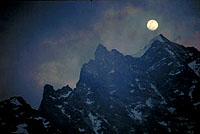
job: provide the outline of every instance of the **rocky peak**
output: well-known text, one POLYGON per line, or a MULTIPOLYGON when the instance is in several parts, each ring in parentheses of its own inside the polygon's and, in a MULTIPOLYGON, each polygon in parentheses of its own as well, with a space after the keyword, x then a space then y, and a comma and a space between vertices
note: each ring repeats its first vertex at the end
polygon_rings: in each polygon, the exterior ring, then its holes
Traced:
POLYGON ((60 89, 56 90, 54 90, 53 86, 52 86, 48 84, 47 84, 44 86, 43 99, 49 101, 47 100, 51 100, 53 101, 57 99, 55 98, 64 98, 68 97, 69 94, 73 91, 71 87, 68 85, 67 85, 60 89))
POLYGON ((10 103, 17 106, 21 106, 27 103, 25 101, 22 97, 18 96, 14 96, 16 97, 11 97, 9 100, 10 103))
POLYGON ((30 104, 29 106, 22 97, 18 96, 13 96, 15 97, 11 97, 10 99, 3 101, 1 105, 4 106, 8 106, 9 104, 10 108, 17 110, 15 109, 26 108, 30 108, 30 104))
POLYGON ((163 47, 164 48, 172 44, 170 42, 165 36, 161 34, 157 36, 152 39, 146 47, 146 51, 147 51, 152 48, 157 47, 163 47))
POLYGON ((72 89, 69 85, 67 85, 65 86, 60 89, 56 90, 57 93, 65 93, 73 90, 72 89))
POLYGON ((157 36, 152 39, 149 43, 143 50, 144 54, 141 56, 141 60, 143 58, 148 58, 146 59, 151 58, 152 60, 154 59, 158 59, 162 58, 161 59, 165 57, 166 59, 166 57, 177 58, 177 49, 176 51, 177 47, 179 50, 181 47, 174 43, 170 41, 165 37, 161 34, 157 36))
POLYGON ((13 133, 18 133, 22 134, 29 133, 60 133, 56 131, 53 126, 51 126, 49 121, 48 121, 42 116, 40 112, 34 109, 32 109, 30 105, 26 103, 24 99, 23 98, 18 96, 15 96, 1 102, 0 103, 0 127, 1 133, 6 133, 4 134, 13 133))
MULTIPOLYGON (((193 66, 197 64, 197 62, 189 64, 188 66, 184 59, 185 57, 185 52, 187 52, 187 56, 191 57, 188 49, 183 46, 174 43, 170 41, 162 35, 159 35, 150 41, 149 47, 143 56, 138 58, 134 58, 130 56, 125 56, 115 49, 108 51, 106 47, 100 44, 97 48, 95 54, 95 59, 84 64, 81 70, 79 81, 73 91, 68 87, 54 91, 53 87, 49 85, 45 86, 44 93, 48 89, 52 94, 43 99, 41 103, 40 110, 42 112, 64 132, 96 134, 101 133, 114 133, 118 134, 123 133, 168 133, 175 132, 184 133, 188 131, 193 131, 199 122, 193 118, 194 109, 200 106, 200 100, 198 94, 199 84, 199 79, 193 71, 189 68, 196 70, 193 66), (68 90, 68 94, 64 92, 68 90), (185 122, 180 124, 180 122, 185 122)), ((200 131, 197 127, 195 132, 200 131)))
POLYGON ((71 87, 68 85, 64 86, 63 88, 56 90, 56 95, 61 97, 62 96, 64 95, 67 96, 73 91, 71 87))
POLYGON ((46 94, 50 93, 54 93, 55 91, 52 85, 48 84, 47 83, 44 87, 44 93, 46 94))
POLYGON ((137 57, 141 57, 150 49, 155 46, 159 44, 160 45, 165 46, 164 43, 166 43, 170 44, 170 42, 164 35, 160 34, 158 35, 152 39, 150 41, 146 46, 135 54, 132 56, 137 57))
POLYGON ((169 41, 163 34, 159 34, 159 35, 153 38, 150 42, 157 41, 155 40, 162 42, 169 42, 169 41))
POLYGON ((95 60, 98 60, 96 61, 100 60, 105 57, 108 53, 108 51, 106 47, 101 44, 99 44, 96 49, 95 54, 95 60))

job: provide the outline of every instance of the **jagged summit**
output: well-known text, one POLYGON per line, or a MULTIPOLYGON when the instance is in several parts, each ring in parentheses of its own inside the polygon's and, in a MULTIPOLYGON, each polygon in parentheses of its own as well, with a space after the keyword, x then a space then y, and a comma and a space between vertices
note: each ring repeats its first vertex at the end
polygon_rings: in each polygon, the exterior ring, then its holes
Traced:
MULTIPOLYGON (((133 57, 140 57, 144 55, 147 50, 151 48, 155 42, 156 43, 163 44, 163 46, 165 46, 164 43, 167 43, 168 45, 172 43, 169 42, 171 41, 167 39, 163 34, 160 34, 156 36, 151 40, 150 41, 145 47, 135 54, 134 53, 133 57)), ((108 57, 110 56, 108 55, 116 55, 120 56, 124 55, 121 53, 116 49, 111 49, 111 51, 108 50, 103 44, 99 44, 96 49, 95 54, 95 59, 97 60, 102 59, 108 57)))
POLYGON ((139 57, 143 56, 148 49, 152 47, 152 44, 156 43, 158 40, 158 42, 163 44, 164 43, 168 43, 169 45, 170 41, 162 34, 160 34, 156 36, 152 39, 150 41, 146 46, 133 55, 133 57, 139 57))
POLYGON ((96 49, 95 54, 95 60, 100 60, 105 57, 106 57, 108 53, 109 53, 107 49, 104 45, 100 44, 99 44, 96 49))
POLYGON ((99 52, 103 53, 108 51, 106 47, 104 45, 100 44, 99 44, 96 49, 95 54, 96 55, 98 55, 99 52))
POLYGON ((95 52, 95 59, 90 61, 82 66, 80 74, 80 77, 75 89, 60 93, 55 92, 44 96, 41 103, 39 110, 44 113, 48 119, 61 129, 62 132, 75 133, 86 133, 90 134, 111 133, 121 134, 125 133, 129 134, 140 133, 161 133, 165 134, 170 133, 179 133, 184 134, 190 131, 196 133, 200 132, 199 127, 200 122, 196 119, 198 111, 200 108, 200 78, 196 75, 200 73, 198 69, 200 65, 200 53, 189 48, 173 43, 161 34, 151 40, 148 49, 142 57, 135 58, 131 56, 125 56, 115 49, 109 50, 104 46, 99 44, 95 52))
POLYGON ((96 49, 96 51, 107 51, 107 49, 103 44, 99 44, 96 49))
POLYGON ((158 41, 163 42, 161 43, 165 42, 169 42, 169 41, 163 34, 159 34, 159 35, 153 38, 150 42, 150 44, 157 40, 158 41))
POLYGON ((159 36, 156 36, 152 39, 150 41, 147 46, 145 46, 144 50, 146 51, 151 47, 153 47, 151 46, 155 43, 157 43, 157 41, 162 44, 167 42, 168 44, 170 42, 166 37, 161 34, 157 35, 159 36))
POLYGON ((73 91, 71 87, 68 85, 65 86, 60 89, 56 90, 56 93, 59 94, 65 94, 70 92, 73 91))
POLYGON ((70 91, 73 89, 68 85, 64 86, 60 89, 55 90, 53 86, 49 84, 45 84, 44 88, 44 92, 48 92, 46 93, 51 92, 59 92, 66 91, 70 91))
POLYGON ((16 105, 17 106, 21 106, 27 103, 25 101, 21 96, 15 96, 13 97, 12 97, 9 99, 10 103, 16 105))

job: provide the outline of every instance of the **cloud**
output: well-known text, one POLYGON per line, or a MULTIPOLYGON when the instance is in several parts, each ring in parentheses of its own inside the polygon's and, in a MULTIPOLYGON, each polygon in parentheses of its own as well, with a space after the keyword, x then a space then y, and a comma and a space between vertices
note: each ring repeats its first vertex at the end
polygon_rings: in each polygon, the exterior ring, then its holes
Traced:
POLYGON ((38 82, 39 86, 43 86, 48 83, 49 83, 55 86, 56 89, 59 88, 63 87, 64 85, 68 84, 73 88, 74 88, 77 81, 78 75, 79 77, 79 71, 78 73, 77 68, 78 66, 80 70, 79 60, 78 59, 74 57, 75 58, 68 59, 64 61, 60 60, 53 61, 49 62, 45 62, 39 66, 35 72, 34 77, 34 79, 38 82))
POLYGON ((182 43, 188 46, 193 45, 197 46, 199 41, 199 32, 195 28, 194 21, 185 21, 186 17, 190 19, 193 16, 180 16, 188 11, 182 11, 182 7, 177 7, 177 3, 169 2, 169 1, 164 4, 160 1, 156 1, 159 6, 151 1, 146 1, 146 4, 142 6, 131 3, 124 4, 120 5, 112 5, 101 6, 105 7, 98 11, 98 18, 88 22, 88 26, 80 26, 78 30, 76 27, 66 28, 60 28, 57 32, 52 34, 51 37, 46 37, 40 41, 40 50, 44 50, 48 51, 43 55, 48 58, 42 61, 37 67, 36 71, 34 78, 38 81, 39 85, 43 85, 46 83, 50 83, 57 87, 62 87, 63 85, 70 84, 70 86, 74 87, 79 78, 79 73, 82 65, 90 59, 94 57, 94 53, 96 46, 100 43, 105 45, 109 49, 115 48, 126 55, 133 55, 146 46, 152 38, 161 33, 171 40, 180 43, 182 43), (156 19, 159 23, 159 28, 155 32, 150 31, 146 28, 146 24, 149 19, 156 19))
POLYGON ((199 51, 200 49, 200 31, 196 31, 188 37, 185 37, 185 39, 182 39, 179 35, 179 38, 177 38, 176 42, 180 44, 182 44, 189 47, 193 47, 192 46, 198 49, 199 51))

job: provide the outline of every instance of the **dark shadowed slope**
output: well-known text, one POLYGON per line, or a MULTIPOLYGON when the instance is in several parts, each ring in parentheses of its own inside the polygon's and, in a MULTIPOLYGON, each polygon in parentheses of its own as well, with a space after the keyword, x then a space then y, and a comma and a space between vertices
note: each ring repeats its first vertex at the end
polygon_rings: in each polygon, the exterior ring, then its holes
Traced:
POLYGON ((27 104, 22 97, 12 97, 8 100, 7 100, 0 102, 0 133, 3 134, 8 134, 12 133, 21 134, 36 134, 55 133, 59 133, 59 130, 52 126, 50 122, 42 116, 40 112, 31 108, 30 105, 27 104))

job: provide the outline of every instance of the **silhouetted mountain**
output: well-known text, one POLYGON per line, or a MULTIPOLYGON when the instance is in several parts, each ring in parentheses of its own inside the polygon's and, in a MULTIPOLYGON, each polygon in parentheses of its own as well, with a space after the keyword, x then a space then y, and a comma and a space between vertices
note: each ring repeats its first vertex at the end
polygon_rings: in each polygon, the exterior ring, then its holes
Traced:
POLYGON ((147 133, 177 133, 200 133, 200 121, 198 120, 200 104, 200 69, 200 52, 191 47, 185 47, 172 42, 167 39, 161 34, 150 41, 146 51, 142 57, 138 58, 123 55, 115 49, 108 51, 103 45, 99 45, 96 50, 94 59, 83 65, 80 74, 80 78, 74 90, 71 90, 68 86, 56 91, 50 85, 46 85, 45 88, 42 101, 39 109, 47 118, 64 132, 67 133, 94 133, 98 134, 103 133, 119 134, 130 133, 142 134, 147 133))
POLYGON ((51 123, 48 121, 42 116, 41 116, 40 112, 31 108, 30 105, 27 104, 22 97, 12 97, 8 100, 7 100, 0 102, 0 133, 3 134, 8 134, 12 133, 21 134, 31 134, 42 133, 40 134, 49 133, 59 133, 59 130, 55 129, 55 127, 52 127, 51 123))
MULTIPOLYGON (((95 53, 95 58, 82 66, 80 74, 80 78, 74 90, 67 86, 55 91, 52 85, 45 85, 42 101, 38 111, 33 111, 42 113, 42 118, 41 123, 46 118, 56 129, 50 132, 47 127, 48 133, 57 132, 65 134, 76 134, 80 133, 89 134, 166 134, 170 133, 175 134, 200 134, 200 122, 199 118, 200 110, 200 52, 196 49, 192 47, 185 47, 170 41, 161 34, 150 41, 150 43, 140 52, 146 52, 140 57, 134 57, 127 55, 125 56, 115 49, 108 51, 106 47, 102 45, 98 46, 95 53)), ((11 125, 10 121, 17 118, 12 117, 7 123, 11 125)), ((5 110, 5 106, 1 106, 4 102, 1 103, 0 108, 5 110)), ((16 126, 14 130, 12 127, 12 131, 16 131, 16 126)), ((13 112, 13 116, 18 115, 13 112)), ((6 115, 5 119, 10 117, 6 115)))

